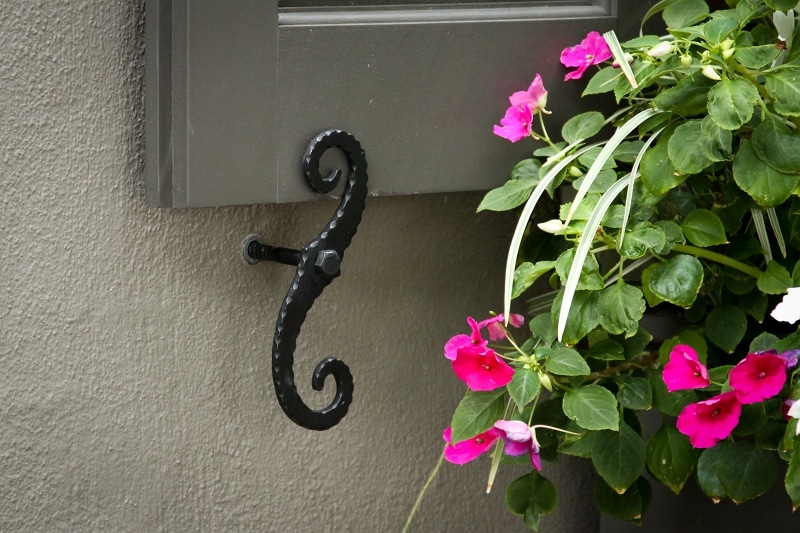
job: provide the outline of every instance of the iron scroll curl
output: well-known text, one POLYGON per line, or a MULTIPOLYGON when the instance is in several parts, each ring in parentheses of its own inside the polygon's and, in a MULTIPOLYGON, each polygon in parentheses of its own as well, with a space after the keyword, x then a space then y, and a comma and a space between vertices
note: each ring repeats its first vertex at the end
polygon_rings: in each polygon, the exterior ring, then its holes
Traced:
MULTIPOLYGON (((320 172, 320 159, 326 150, 337 147, 347 158, 348 173, 339 205, 333 216, 320 234, 287 259, 267 258, 284 262, 297 261, 297 270, 278 314, 272 348, 272 369, 274 386, 280 406, 289 418, 302 427, 313 430, 326 430, 338 424, 346 414, 352 401, 354 387, 352 374, 345 363, 333 357, 327 357, 318 363, 314 371, 311 383, 314 390, 321 391, 328 376, 333 376, 336 387, 335 396, 329 405, 319 410, 310 409, 301 398, 295 385, 293 365, 297 339, 304 321, 314 302, 334 279, 340 275, 341 262, 361 220, 367 194, 367 166, 365 153, 360 144, 351 134, 340 130, 326 130, 311 140, 303 158, 303 171, 307 183, 315 192, 328 193, 336 187, 342 176, 341 170, 335 169, 323 177, 320 172)), ((272 248, 266 255, 279 255, 275 250, 296 251, 272 248)))

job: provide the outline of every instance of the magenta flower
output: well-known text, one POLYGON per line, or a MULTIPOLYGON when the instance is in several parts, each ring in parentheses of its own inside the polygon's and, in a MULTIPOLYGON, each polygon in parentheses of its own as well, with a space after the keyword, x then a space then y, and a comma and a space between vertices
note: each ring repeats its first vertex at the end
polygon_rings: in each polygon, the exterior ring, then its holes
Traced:
POLYGON ((447 444, 444 450, 444 457, 449 463, 462 465, 472 461, 488 450, 500 436, 500 431, 492 427, 488 430, 472 438, 454 444, 451 440, 452 428, 448 426, 443 433, 443 438, 447 444))
POLYGON ((528 106, 518 107, 513 105, 507 109, 505 116, 501 120, 499 125, 494 125, 493 133, 512 142, 516 142, 530 135, 533 117, 532 111, 528 106))
POLYGON ((471 391, 490 391, 506 385, 511 381, 514 373, 513 369, 498 357, 497 353, 490 349, 483 351, 469 347, 459 347, 456 352, 456 357, 452 362, 453 370, 457 377, 466 383, 471 391))
POLYGON ((445 357, 451 361, 456 359, 458 349, 464 347, 474 348, 482 352, 487 349, 487 341, 481 337, 480 329, 484 326, 479 324, 471 317, 467 317, 467 322, 471 330, 471 335, 460 334, 453 337, 445 344, 444 351, 445 357))
POLYGON ((611 58, 612 54, 604 38, 598 32, 592 31, 587 36, 579 45, 563 50, 560 60, 565 67, 577 67, 577 69, 569 73, 564 77, 565 81, 572 79, 580 79, 589 66, 601 63, 611 58))
MULTIPOLYGON (((505 321, 505 317, 502 313, 479 322, 477 327, 482 328, 486 327, 491 340, 500 340, 506 337, 506 332, 500 324, 505 321)), ((524 317, 519 314, 511 314, 509 317, 509 324, 517 329, 524 324, 524 317)))
POLYGON ((773 397, 779 393, 786 381, 786 362, 782 357, 767 353, 761 355, 750 353, 731 370, 729 376, 729 383, 734 390, 741 404, 752 404, 773 397))
POLYGON ((511 105, 520 109, 524 109, 524 107, 528 107, 532 113, 545 109, 548 93, 545 89, 540 75, 537 73, 534 79, 527 91, 519 91, 512 94, 509 98, 511 105))
POLYGON ((697 354, 691 346, 685 345, 677 345, 670 351, 670 358, 669 362, 665 364, 663 371, 663 379, 669 392, 680 390, 702 388, 710 384, 707 368, 703 364, 699 362, 697 354))
POLYGON ((735 391, 728 391, 707 400, 687 405, 678 416, 677 427, 680 432, 688 436, 692 445, 697 448, 710 448, 729 436, 738 423, 741 413, 741 404, 738 399, 735 391))
POLYGON ((787 370, 790 370, 795 367, 798 363, 798 358, 800 355, 800 349, 796 349, 794 350, 790 350, 777 355, 784 360, 787 370))
POLYGON ((523 422, 514 420, 499 420, 494 424, 494 428, 500 431, 500 435, 505 441, 504 451, 507 455, 514 456, 518 456, 527 453, 530 455, 531 462, 533 466, 537 471, 541 471, 541 458, 539 454, 540 448, 531 427, 523 422))

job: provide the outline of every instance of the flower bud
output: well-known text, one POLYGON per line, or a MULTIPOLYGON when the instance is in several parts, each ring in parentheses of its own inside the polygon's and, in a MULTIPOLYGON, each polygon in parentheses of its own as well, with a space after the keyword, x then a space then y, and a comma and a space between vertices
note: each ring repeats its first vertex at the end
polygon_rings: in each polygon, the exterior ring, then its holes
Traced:
POLYGON ((720 75, 717 72, 711 65, 706 65, 702 70, 702 74, 706 77, 712 80, 716 81, 720 81, 721 79, 720 75))
POLYGON ((693 59, 691 55, 687 54, 686 55, 682 55, 680 59, 681 63, 684 68, 688 68, 692 65, 693 61, 693 59))
POLYGON ((582 176, 583 174, 579 167, 576 166, 576 165, 572 165, 568 168, 568 172, 570 176, 577 178, 582 176))
POLYGON ((656 45, 651 48, 646 52, 648 56, 655 58, 661 58, 673 52, 673 46, 671 42, 666 41, 662 41, 656 45))
POLYGON ((728 59, 734 54, 735 50, 735 48, 731 48, 727 50, 725 50, 722 52, 722 56, 724 59, 728 59))
POLYGON ((546 222, 540 223, 538 225, 539 229, 547 233, 554 234, 558 233, 564 229, 564 225, 559 219, 553 219, 546 222))
POLYGON ((720 48, 722 51, 726 51, 732 49, 735 43, 735 41, 734 40, 729 38, 720 43, 720 48))

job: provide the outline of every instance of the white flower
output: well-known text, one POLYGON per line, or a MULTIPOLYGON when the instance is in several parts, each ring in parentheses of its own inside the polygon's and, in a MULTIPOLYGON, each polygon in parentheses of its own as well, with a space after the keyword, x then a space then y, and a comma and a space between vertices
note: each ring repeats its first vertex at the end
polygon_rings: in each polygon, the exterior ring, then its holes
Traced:
POLYGON ((785 13, 780 11, 773 12, 773 22, 779 34, 778 38, 786 43, 786 49, 791 50, 793 31, 794 33, 795 21, 795 14, 793 10, 790 10, 785 13))
POLYGON ((800 287, 794 287, 788 289, 787 293, 779 304, 775 308, 772 312, 771 315, 776 321, 787 322, 792 324, 800 321, 800 287))
MULTIPOLYGON (((800 419, 800 401, 797 401, 792 404, 787 413, 787 415, 791 417, 796 419, 800 419)), ((796 435, 800 433, 800 423, 798 423, 795 431, 796 435)))
POLYGON ((563 224, 559 219, 553 219, 546 222, 540 223, 538 225, 539 229, 547 233, 556 234, 563 230, 565 226, 563 224))
POLYGON ((655 58, 661 58, 669 54, 673 51, 673 47, 671 43, 667 41, 662 41, 656 45, 652 47, 646 52, 648 56, 655 58))
POLYGON ((710 65, 706 65, 702 70, 702 74, 706 77, 712 80, 717 81, 722 80, 718 72, 710 65))

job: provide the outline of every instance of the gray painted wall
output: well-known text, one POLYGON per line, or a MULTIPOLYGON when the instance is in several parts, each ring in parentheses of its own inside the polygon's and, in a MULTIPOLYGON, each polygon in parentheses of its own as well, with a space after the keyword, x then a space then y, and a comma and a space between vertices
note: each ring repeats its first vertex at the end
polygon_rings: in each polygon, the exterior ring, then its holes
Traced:
MULTIPOLYGON (((336 206, 332 203, 184 210, 146 209, 143 199, 143 0, 6 0, 0 13, 0 463, 0 531, 398 531, 441 448, 440 434, 464 390, 440 354, 446 338, 464 329, 464 315, 480 315, 499 306, 499 270, 513 221, 500 215, 473 215, 479 194, 369 199, 362 226, 347 254, 343 276, 329 287, 310 315, 298 347, 296 371, 306 398, 311 369, 325 355, 339 356, 349 364, 356 378, 355 404, 340 427, 317 434, 296 427, 283 416, 273 396, 268 355, 275 316, 293 272, 279 265, 246 266, 238 260, 243 236, 255 231, 279 245, 298 246, 318 231, 336 206)), ((502 492, 483 495, 487 462, 460 467, 446 466, 422 506, 413 531, 525 531, 518 520, 505 513, 502 492)), ((597 531, 598 521, 587 501, 592 479, 568 460, 556 480, 564 504, 558 515, 544 520, 544 531, 597 531)))

